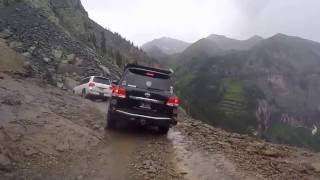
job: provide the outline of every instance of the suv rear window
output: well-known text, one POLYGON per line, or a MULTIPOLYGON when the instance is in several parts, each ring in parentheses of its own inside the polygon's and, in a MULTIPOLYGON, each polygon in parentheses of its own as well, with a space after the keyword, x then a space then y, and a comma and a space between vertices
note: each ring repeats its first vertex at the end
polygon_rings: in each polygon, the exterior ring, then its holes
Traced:
POLYGON ((105 78, 99 77, 94 77, 93 82, 104 84, 106 85, 110 85, 110 80, 105 78))
POLYGON ((155 90, 164 91, 170 91, 171 83, 170 76, 165 74, 149 71, 141 69, 129 69, 125 75, 122 81, 122 85, 130 86, 131 87, 135 87, 143 89, 155 90))

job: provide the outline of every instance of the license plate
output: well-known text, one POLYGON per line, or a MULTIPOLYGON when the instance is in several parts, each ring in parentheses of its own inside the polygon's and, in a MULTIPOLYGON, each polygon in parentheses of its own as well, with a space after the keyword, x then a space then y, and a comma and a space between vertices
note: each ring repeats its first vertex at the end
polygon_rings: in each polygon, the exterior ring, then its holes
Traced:
POLYGON ((104 93, 99 93, 100 96, 104 96, 104 93))
POLYGON ((140 106, 140 108, 147 109, 151 109, 151 104, 147 102, 142 102, 140 106))

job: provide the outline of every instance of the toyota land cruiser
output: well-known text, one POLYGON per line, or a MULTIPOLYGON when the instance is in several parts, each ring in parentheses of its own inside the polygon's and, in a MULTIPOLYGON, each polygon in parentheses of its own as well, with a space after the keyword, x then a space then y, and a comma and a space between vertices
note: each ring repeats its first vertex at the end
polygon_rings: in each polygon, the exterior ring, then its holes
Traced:
POLYGON ((107 128, 114 128, 119 120, 126 123, 132 123, 144 126, 157 126, 161 134, 166 134, 171 126, 177 124, 177 109, 179 105, 179 98, 174 95, 171 78, 173 71, 130 64, 126 66, 123 74, 118 83, 118 85, 113 87, 107 118, 107 128))

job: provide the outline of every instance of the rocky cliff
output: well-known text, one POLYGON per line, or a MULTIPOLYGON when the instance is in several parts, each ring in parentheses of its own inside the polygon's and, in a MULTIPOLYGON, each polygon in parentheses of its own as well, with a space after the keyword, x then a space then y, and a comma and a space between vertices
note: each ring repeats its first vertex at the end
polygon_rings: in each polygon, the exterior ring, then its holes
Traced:
POLYGON ((78 80, 84 76, 93 75, 104 75, 116 78, 120 72, 120 68, 129 62, 133 63, 152 64, 152 60, 143 52, 118 34, 105 29, 90 19, 87 13, 79 0, 25 0, 21 1, 9 0, 0 0, 0 38, 3 38, 9 46, 27 57, 27 62, 36 74, 57 84, 61 87, 66 85, 62 84, 68 79, 73 79, 78 80))

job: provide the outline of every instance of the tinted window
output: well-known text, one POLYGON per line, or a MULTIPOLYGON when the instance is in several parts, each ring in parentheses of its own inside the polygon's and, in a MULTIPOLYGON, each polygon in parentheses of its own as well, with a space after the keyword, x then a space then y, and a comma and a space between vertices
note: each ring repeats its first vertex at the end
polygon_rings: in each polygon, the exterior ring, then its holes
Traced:
POLYGON ((166 91, 170 91, 171 82, 170 77, 170 76, 163 74, 144 70, 136 69, 129 69, 121 82, 121 85, 140 88, 144 89, 155 90, 166 91))
POLYGON ((99 77, 94 77, 93 83, 94 82, 103 84, 110 85, 110 80, 105 78, 99 77))

